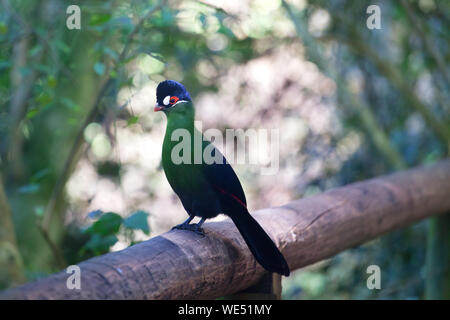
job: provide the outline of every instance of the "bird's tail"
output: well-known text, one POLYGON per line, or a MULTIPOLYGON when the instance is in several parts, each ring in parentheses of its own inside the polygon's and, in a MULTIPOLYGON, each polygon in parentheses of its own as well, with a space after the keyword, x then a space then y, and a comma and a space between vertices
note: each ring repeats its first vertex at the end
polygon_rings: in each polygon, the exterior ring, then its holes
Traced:
POLYGON ((282 275, 289 276, 290 272, 288 265, 284 257, 271 239, 264 230, 250 214, 246 208, 245 212, 241 209, 238 215, 229 215, 235 224, 255 258, 267 271, 278 273, 282 275))

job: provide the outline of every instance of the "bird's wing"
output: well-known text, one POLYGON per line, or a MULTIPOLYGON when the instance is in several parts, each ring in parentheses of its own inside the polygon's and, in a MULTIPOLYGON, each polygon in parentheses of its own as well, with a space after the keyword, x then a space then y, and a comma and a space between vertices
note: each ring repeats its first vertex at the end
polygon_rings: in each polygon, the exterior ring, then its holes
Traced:
MULTIPOLYGON (((203 171, 207 180, 219 196, 223 204, 229 204, 234 203, 246 207, 246 200, 244 192, 239 180, 232 167, 218 149, 213 146, 212 157, 219 156, 223 158, 223 163, 217 163, 207 164, 203 161, 202 165, 203 171)), ((204 141, 204 147, 211 144, 209 141, 204 141)))

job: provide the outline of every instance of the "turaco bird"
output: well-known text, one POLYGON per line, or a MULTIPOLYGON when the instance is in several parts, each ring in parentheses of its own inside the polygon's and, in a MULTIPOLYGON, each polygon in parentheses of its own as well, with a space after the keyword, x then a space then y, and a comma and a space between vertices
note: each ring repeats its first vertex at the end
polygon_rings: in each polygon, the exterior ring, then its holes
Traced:
MULTIPOLYGON (((214 217, 221 213, 225 214, 231 218, 257 261, 268 271, 288 276, 290 272, 287 262, 272 240, 258 223, 250 214, 247 208, 245 195, 239 180, 234 171, 220 152, 208 141, 204 139, 202 135, 194 126, 194 107, 189 93, 182 84, 172 80, 166 80, 159 84, 156 91, 157 101, 154 111, 163 111, 167 117, 167 125, 162 150, 162 163, 165 174, 170 185, 180 199, 189 216, 185 222, 174 227, 176 229, 189 230, 203 235, 202 225, 206 219, 214 217), (177 129, 184 132, 188 132, 190 137, 190 148, 186 148, 181 152, 173 152, 174 147, 181 142, 172 136, 177 129), (223 161, 203 161, 203 152, 207 147, 214 159, 219 157, 223 161), (198 224, 189 224, 196 216, 202 218, 198 224), (196 161, 194 153, 200 151, 201 161, 196 161), (196 144, 194 138, 198 134, 202 142, 196 144), (191 153, 181 155, 182 161, 176 158, 184 151, 191 153)), ((180 139, 179 134, 174 135, 180 139)))

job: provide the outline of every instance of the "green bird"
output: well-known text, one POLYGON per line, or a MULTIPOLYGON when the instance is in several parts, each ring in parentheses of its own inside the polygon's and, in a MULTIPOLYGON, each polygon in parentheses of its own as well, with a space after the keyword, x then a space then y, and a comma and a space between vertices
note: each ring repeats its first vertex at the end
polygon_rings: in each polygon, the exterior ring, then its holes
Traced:
POLYGON ((162 150, 162 165, 169 184, 180 199, 189 216, 185 222, 173 228, 188 230, 204 235, 202 225, 206 219, 214 217, 221 213, 229 216, 236 226, 256 260, 269 272, 275 272, 286 276, 290 274, 287 262, 272 240, 248 211, 244 192, 238 178, 230 165, 223 156, 194 126, 195 114, 194 107, 189 93, 182 84, 172 80, 166 80, 159 84, 156 91, 157 101, 154 111, 163 111, 167 117, 167 125, 162 150), (187 145, 183 148, 179 147, 181 137, 186 134, 189 138, 187 145), (196 216, 202 218, 198 224, 189 224, 196 216), (214 161, 204 159, 204 153, 211 156, 214 161), (196 143, 194 137, 201 136, 200 143, 196 143))

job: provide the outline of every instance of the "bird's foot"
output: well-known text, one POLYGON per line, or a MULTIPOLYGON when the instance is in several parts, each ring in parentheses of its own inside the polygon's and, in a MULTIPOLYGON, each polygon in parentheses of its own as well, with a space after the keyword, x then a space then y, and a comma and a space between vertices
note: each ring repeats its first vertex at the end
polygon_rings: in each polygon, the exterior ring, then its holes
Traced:
POLYGON ((200 225, 196 224, 190 224, 189 223, 188 228, 185 229, 191 231, 203 237, 205 236, 205 233, 203 229, 200 225))
POLYGON ((190 225, 189 224, 183 223, 181 224, 179 224, 172 227, 171 230, 177 229, 180 230, 184 230, 186 229, 186 225, 190 225))
POLYGON ((172 229, 185 230, 191 231, 199 235, 204 236, 205 236, 205 234, 203 228, 197 224, 187 224, 183 223, 173 227, 172 229))

